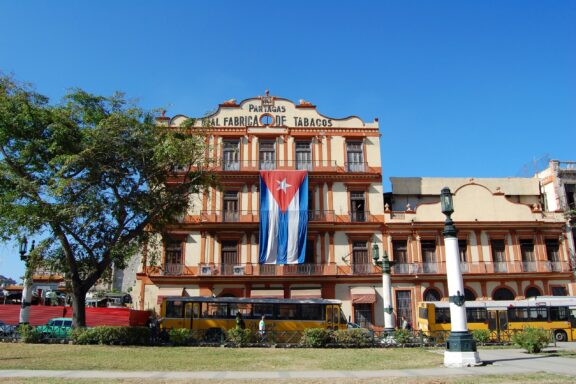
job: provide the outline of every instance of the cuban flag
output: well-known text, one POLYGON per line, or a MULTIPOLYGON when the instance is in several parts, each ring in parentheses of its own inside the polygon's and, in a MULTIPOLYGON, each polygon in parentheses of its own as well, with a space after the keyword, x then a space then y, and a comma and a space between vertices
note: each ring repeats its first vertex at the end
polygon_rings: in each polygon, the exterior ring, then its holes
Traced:
POLYGON ((260 205, 259 260, 260 264, 296 264, 304 262, 306 245, 308 216, 308 178, 307 171, 260 171, 260 205))

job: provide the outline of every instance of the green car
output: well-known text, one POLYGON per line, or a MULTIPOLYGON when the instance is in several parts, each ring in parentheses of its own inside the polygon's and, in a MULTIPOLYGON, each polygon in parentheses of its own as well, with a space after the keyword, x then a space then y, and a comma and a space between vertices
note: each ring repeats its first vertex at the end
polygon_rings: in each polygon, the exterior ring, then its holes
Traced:
POLYGON ((37 325, 36 330, 44 335, 44 337, 51 338, 59 338, 63 339, 69 337, 72 329, 72 319, 68 318, 54 318, 50 319, 46 325, 38 326, 37 325))

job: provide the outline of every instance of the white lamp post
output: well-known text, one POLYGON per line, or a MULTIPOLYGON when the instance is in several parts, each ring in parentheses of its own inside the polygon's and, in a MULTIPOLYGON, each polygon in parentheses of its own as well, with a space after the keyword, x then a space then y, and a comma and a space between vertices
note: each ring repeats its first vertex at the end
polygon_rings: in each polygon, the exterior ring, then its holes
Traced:
POLYGON ((379 250, 378 245, 374 242, 372 252, 372 257, 376 265, 380 267, 382 271, 383 291, 384 331, 386 335, 391 335, 394 333, 395 325, 393 313, 392 300, 391 270, 391 263, 385 250, 383 252, 383 257, 381 261, 379 259, 379 250))
MULTIPOLYGON (((28 277, 29 271, 29 253, 27 256, 27 239, 24 235, 19 241, 19 251, 21 260, 25 262, 25 274, 23 284, 23 288, 21 302, 21 308, 19 318, 19 324, 28 324, 29 320, 30 308, 32 296, 32 279, 28 277)), ((30 251, 34 250, 34 241, 33 239, 30 251)))
POLYGON ((479 356, 476 348, 476 344, 472 336, 468 330, 467 323, 464 290, 463 280, 460 265, 457 231, 450 216, 454 212, 451 191, 446 187, 442 189, 440 198, 442 211, 447 217, 445 222, 443 234, 446 253, 446 264, 451 322, 451 332, 447 340, 446 350, 444 354, 444 365, 448 367, 460 367, 471 366, 480 364, 479 356))

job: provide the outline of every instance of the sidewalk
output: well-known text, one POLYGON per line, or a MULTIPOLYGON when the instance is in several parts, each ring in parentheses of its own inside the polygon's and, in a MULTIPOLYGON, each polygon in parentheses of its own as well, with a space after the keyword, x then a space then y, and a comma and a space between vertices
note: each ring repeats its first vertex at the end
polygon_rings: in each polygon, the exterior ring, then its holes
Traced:
MULTIPOLYGON (((136 371, 82 371, 68 370, 64 371, 42 370, 0 370, 0 378, 19 377, 80 378, 107 379, 126 379, 130 378, 145 379, 244 379, 293 379, 348 378, 411 377, 454 376, 468 375, 473 376, 514 374, 544 372, 572 376, 576 376, 576 359, 545 355, 529 355, 519 350, 504 349, 500 350, 480 350, 480 358, 487 363, 485 366, 465 368, 448 368, 442 367, 422 369, 388 370, 353 371, 282 371, 278 372, 230 371, 192 371, 188 372, 136 371)), ((559 345, 558 350, 566 348, 559 345)), ((567 348, 572 350, 572 346, 567 348)))

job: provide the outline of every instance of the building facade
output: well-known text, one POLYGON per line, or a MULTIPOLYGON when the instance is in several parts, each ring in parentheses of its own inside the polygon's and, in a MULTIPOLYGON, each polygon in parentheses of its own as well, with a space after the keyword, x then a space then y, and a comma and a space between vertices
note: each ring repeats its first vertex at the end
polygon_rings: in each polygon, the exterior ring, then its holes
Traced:
MULTIPOLYGON (((382 249, 382 234, 384 219, 379 125, 377 119, 367 123, 354 116, 340 119, 321 115, 311 103, 302 100, 298 103, 266 94, 237 103, 234 99, 221 104, 215 113, 196 122, 198 126, 209 125, 210 158, 218 159, 212 170, 220 175, 221 187, 193 196, 190 209, 168 232, 158 237, 163 252, 153 259, 145 251, 133 295, 140 308, 158 310, 163 297, 172 295, 299 298, 308 297, 334 298, 342 300, 345 313, 351 320, 367 325, 383 325, 383 316, 377 308, 382 308, 380 274, 372 261, 372 245, 376 244, 382 249), (306 170, 308 174, 308 224, 305 263, 296 265, 258 264, 259 203, 259 170, 306 170)), ((177 127, 187 120, 187 116, 178 115, 171 118, 161 116, 158 123, 167 127, 177 127)))
MULTIPOLYGON (((467 300, 514 299, 535 296, 576 294, 570 259, 574 246, 567 235, 565 214, 555 209, 545 209, 538 178, 467 179, 449 178, 392 178, 392 193, 382 194, 379 121, 365 122, 354 116, 340 119, 324 116, 310 103, 302 100, 298 103, 266 94, 239 102, 232 100, 220 104, 216 112, 196 122, 197 127, 208 126, 209 155, 216 162, 210 167, 220 175, 221 186, 193 196, 189 210, 165 233, 156 235, 154 244, 143 247, 136 285, 132 291, 133 301, 138 308, 158 310, 164 296, 210 296, 303 298, 318 297, 341 300, 346 318, 363 326, 381 329, 383 325, 382 275, 372 259, 374 247, 387 252, 392 262, 392 301, 397 320, 404 316, 415 324, 417 303, 424 300, 448 300, 442 231, 445 218, 440 209, 440 190, 447 185, 453 191, 455 212, 452 216, 457 227, 467 300), (308 227, 304 264, 259 264, 259 174, 260 170, 306 170, 308 174, 308 227)), ((178 127, 187 120, 187 116, 159 117, 157 123, 167 128, 178 127)))
POLYGON ((413 318, 413 302, 447 300, 448 295, 445 265, 445 254, 442 231, 445 218, 440 209, 440 190, 447 185, 453 193, 454 211, 452 218, 458 230, 458 239, 466 300, 511 300, 544 295, 555 295, 562 296, 575 294, 569 255, 573 251, 565 229, 565 219, 562 212, 542 210, 539 182, 536 178, 398 178, 392 177, 392 194, 386 196, 385 213, 385 246, 394 262, 392 271, 397 310, 409 318, 413 318))

